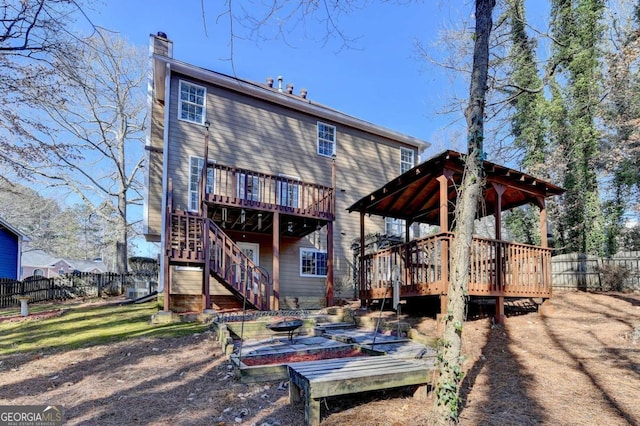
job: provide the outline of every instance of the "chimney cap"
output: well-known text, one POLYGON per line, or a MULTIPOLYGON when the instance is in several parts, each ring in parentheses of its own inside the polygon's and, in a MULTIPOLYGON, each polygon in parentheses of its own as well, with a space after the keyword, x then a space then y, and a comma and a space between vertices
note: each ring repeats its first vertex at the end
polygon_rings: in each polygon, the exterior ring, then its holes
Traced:
POLYGON ((166 39, 168 38, 166 33, 161 31, 158 31, 157 34, 158 37, 166 39))

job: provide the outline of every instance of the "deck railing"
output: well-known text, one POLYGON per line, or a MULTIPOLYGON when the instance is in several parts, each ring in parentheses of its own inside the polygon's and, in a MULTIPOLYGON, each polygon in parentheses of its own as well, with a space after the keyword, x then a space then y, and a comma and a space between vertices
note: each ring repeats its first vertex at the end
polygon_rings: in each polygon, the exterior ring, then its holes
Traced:
POLYGON ((176 210, 168 214, 169 220, 169 224, 168 228, 170 232, 167 244, 168 255, 171 261, 199 263, 205 260, 202 232, 204 219, 200 216, 181 210, 176 210))
POLYGON ((261 173, 254 171, 216 164, 208 166, 207 173, 206 200, 233 206, 250 206, 256 208, 285 211, 292 214, 302 215, 326 219, 332 219, 334 215, 333 188, 286 177, 261 173))
MULTIPOLYGON (((453 241, 453 233, 443 233, 389 247, 364 257, 364 281, 361 285, 361 298, 373 298, 390 297, 395 281, 399 282, 400 296, 438 295, 447 293, 449 280, 450 248, 453 241)), ((472 244, 468 288, 469 295, 482 296, 493 296, 548 297, 551 293, 551 249, 510 242, 479 238, 474 238, 472 244)))

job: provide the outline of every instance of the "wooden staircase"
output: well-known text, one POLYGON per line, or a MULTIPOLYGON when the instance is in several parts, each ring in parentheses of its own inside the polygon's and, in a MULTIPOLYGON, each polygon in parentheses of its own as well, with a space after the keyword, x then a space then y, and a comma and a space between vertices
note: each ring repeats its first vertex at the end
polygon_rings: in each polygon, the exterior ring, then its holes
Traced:
POLYGON ((178 210, 173 210, 167 217, 167 238, 165 254, 170 265, 202 266, 205 272, 203 279, 203 291, 206 300, 205 308, 212 308, 209 289, 209 281, 212 276, 225 287, 242 300, 247 302, 249 307, 261 310, 269 310, 271 306, 272 290, 272 285, 269 274, 264 268, 260 267, 244 254, 238 245, 228 236, 211 220, 197 213, 178 210))

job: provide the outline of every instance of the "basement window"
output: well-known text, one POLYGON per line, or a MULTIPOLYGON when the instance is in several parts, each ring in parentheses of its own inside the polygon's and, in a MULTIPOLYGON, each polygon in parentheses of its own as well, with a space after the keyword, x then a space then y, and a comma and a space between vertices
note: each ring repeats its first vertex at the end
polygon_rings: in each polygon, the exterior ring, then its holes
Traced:
POLYGON ((327 253, 321 250, 305 248, 300 248, 300 276, 305 277, 326 277, 327 273, 327 253))

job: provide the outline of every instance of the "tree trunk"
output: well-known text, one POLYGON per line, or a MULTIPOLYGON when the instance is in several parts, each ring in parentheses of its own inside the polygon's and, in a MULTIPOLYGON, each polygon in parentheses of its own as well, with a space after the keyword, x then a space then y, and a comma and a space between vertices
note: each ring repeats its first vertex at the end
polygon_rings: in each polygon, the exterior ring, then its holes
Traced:
POLYGON ((128 231, 126 218, 127 210, 126 192, 118 197, 118 215, 116 251, 116 261, 115 268, 117 273, 124 274, 128 273, 128 263, 127 265, 128 251, 127 243, 128 239, 128 231))
POLYGON ((489 58, 489 37, 492 25, 492 12, 496 0, 476 0, 476 21, 475 42, 469 104, 465 112, 468 128, 468 154, 466 158, 463 180, 459 192, 455 210, 454 238, 451 248, 451 271, 449 281, 447 313, 443 315, 444 331, 438 353, 438 376, 435 383, 435 396, 432 418, 434 424, 454 424, 460 411, 459 390, 463 375, 461 363, 461 337, 465 312, 470 263, 470 254, 475 218, 482 185, 483 131, 484 108, 489 58))

